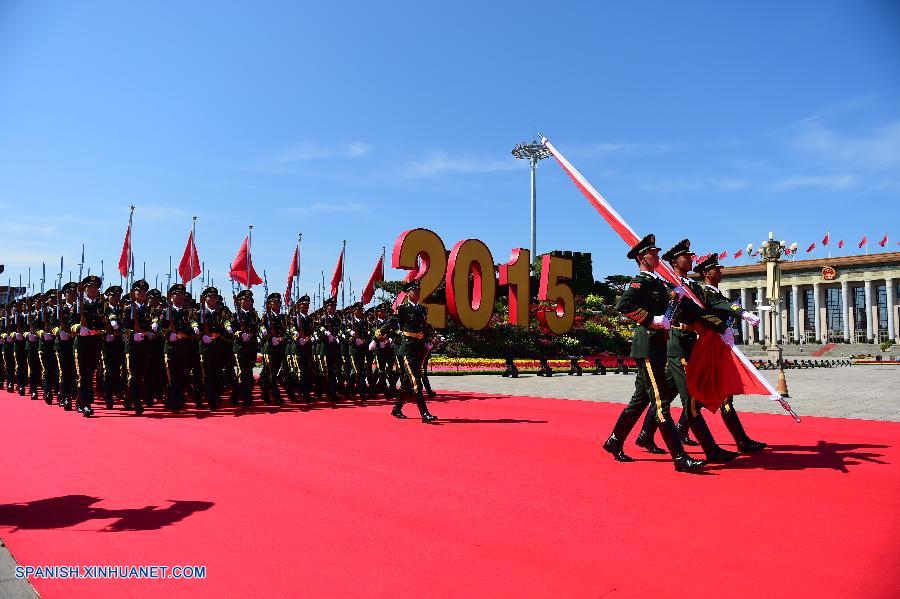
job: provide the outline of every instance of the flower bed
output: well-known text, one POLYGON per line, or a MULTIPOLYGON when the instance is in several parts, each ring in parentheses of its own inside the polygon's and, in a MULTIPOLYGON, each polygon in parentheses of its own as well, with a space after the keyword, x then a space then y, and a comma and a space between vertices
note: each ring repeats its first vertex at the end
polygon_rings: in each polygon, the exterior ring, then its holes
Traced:
MULTIPOLYGON (((442 356, 433 356, 429 362, 428 374, 489 374, 502 373, 506 368, 506 360, 497 358, 458 358, 442 356)), ((585 371, 592 370, 595 366, 595 360, 599 358, 604 367, 610 370, 615 369, 618 364, 618 356, 610 355, 598 355, 579 358, 579 364, 585 371)), ((518 370, 525 373, 537 372, 540 367, 540 361, 532 359, 513 360, 518 370)), ((547 361, 553 372, 567 372, 571 367, 571 361, 566 359, 552 359, 547 361)), ((634 358, 624 357, 624 363, 630 370, 635 368, 634 358)))

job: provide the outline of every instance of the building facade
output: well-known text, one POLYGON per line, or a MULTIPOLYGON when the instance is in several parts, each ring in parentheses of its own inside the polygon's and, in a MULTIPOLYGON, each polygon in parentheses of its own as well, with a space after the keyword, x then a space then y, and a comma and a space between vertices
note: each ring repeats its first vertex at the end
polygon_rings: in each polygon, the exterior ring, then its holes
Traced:
MULTIPOLYGON (((742 343, 760 343, 767 335, 766 326, 774 326, 775 337, 782 343, 834 342, 839 343, 880 343, 890 339, 900 344, 900 252, 805 260, 785 260, 781 262, 781 287, 775 319, 764 318, 759 330, 750 327, 744 322, 738 330, 742 343)), ((766 267, 763 262, 752 265, 725 267, 720 288, 727 296, 749 309, 756 309, 766 292, 766 267)))

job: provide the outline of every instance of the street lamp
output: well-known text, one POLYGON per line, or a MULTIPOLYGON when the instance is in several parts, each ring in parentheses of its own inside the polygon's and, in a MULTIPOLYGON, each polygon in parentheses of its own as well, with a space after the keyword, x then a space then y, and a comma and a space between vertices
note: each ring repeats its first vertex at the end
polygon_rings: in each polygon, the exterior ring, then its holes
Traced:
POLYGON ((530 160, 531 172, 531 218, 530 241, 531 262, 534 266, 537 257, 536 244, 536 169, 539 160, 546 158, 550 156, 550 151, 542 144, 535 140, 530 143, 523 142, 516 145, 512 150, 512 154, 516 159, 530 160))
POLYGON ((761 242, 759 254, 766 264, 767 278, 765 299, 768 300, 768 306, 764 306, 764 300, 760 300, 760 308, 765 312, 769 312, 771 316, 764 315, 766 320, 767 351, 769 359, 780 366, 782 357, 782 351, 777 333, 780 328, 780 305, 782 301, 780 289, 780 260, 786 253, 795 251, 798 244, 794 243, 788 246, 785 241, 777 241, 770 231, 768 240, 761 242))

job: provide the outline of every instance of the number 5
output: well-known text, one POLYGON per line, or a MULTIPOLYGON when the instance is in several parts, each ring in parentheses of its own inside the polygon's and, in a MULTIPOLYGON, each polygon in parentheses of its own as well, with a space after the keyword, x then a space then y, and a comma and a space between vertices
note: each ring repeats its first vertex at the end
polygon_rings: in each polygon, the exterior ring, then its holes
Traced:
POLYGON ((568 285, 559 281, 572 279, 573 264, 571 259, 546 254, 541 257, 542 261, 538 300, 544 302, 555 302, 556 306, 555 311, 552 307, 539 310, 536 315, 541 326, 545 327, 555 334, 562 335, 568 332, 574 324, 574 294, 568 285))

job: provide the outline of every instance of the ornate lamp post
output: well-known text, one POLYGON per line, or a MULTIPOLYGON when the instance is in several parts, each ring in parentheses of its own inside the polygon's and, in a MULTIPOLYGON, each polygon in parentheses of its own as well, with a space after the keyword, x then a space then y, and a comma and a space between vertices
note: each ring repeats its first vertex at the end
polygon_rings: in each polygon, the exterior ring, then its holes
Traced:
POLYGON ((759 254, 766 265, 767 278, 765 299, 768 304, 760 297, 759 307, 766 324, 766 343, 769 360, 780 366, 782 358, 781 340, 777 332, 781 330, 780 321, 781 312, 780 308, 782 301, 780 287, 780 264, 782 256, 789 252, 794 253, 799 245, 795 242, 788 247, 785 241, 777 241, 774 237, 774 233, 770 232, 768 240, 760 243, 759 254))

